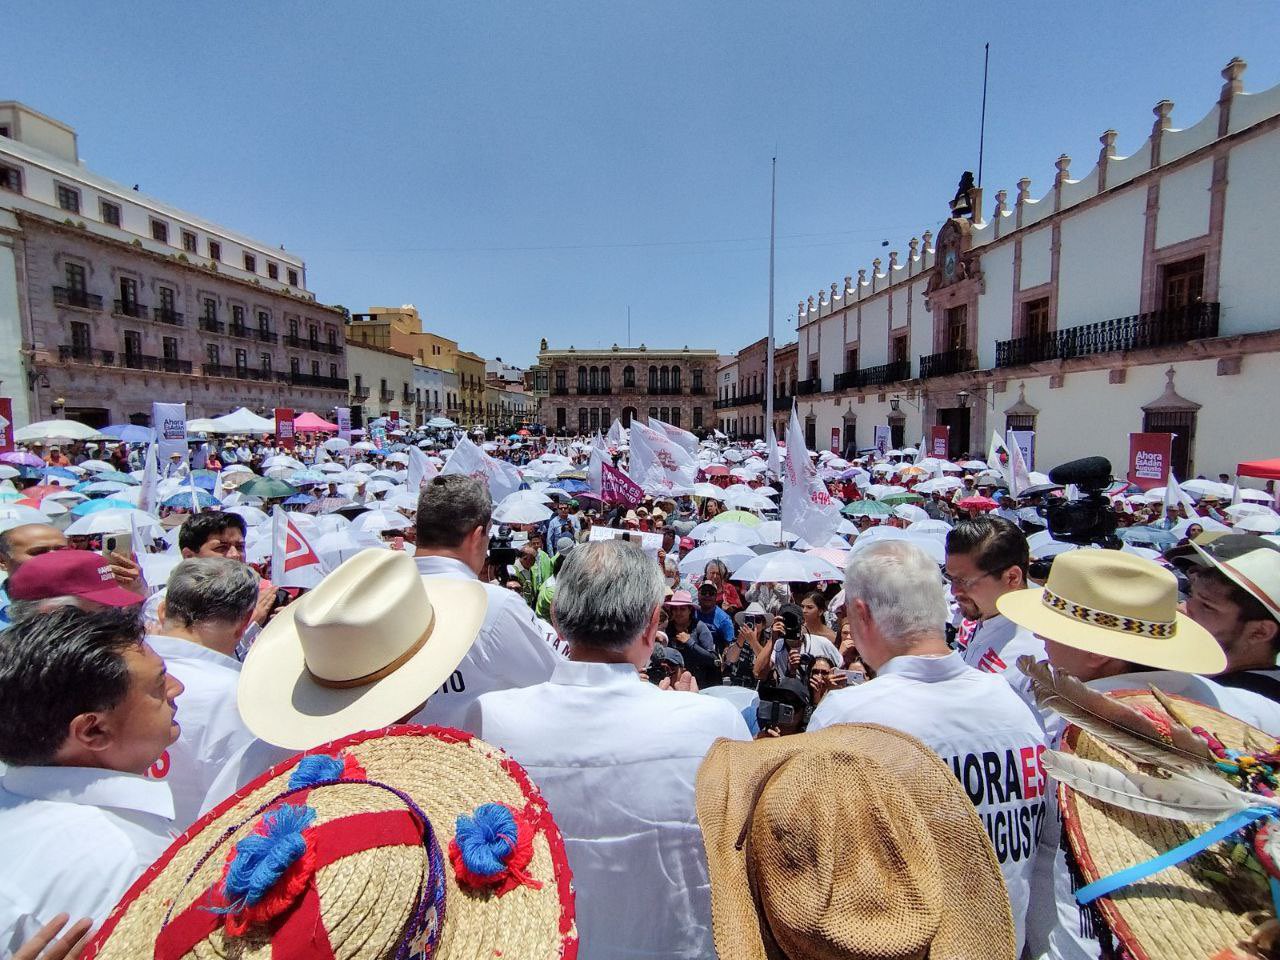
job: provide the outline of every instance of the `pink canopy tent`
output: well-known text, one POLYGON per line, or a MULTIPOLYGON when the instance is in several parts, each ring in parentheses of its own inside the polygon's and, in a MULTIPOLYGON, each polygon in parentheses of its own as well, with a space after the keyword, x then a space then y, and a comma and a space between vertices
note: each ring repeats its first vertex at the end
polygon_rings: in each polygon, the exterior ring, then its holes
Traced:
POLYGON ((1239 463, 1237 469, 1237 475, 1268 479, 1280 479, 1280 458, 1273 459, 1239 463))
POLYGON ((295 432, 335 432, 339 429, 337 425, 326 421, 314 413, 306 412, 296 417, 294 421, 295 432))

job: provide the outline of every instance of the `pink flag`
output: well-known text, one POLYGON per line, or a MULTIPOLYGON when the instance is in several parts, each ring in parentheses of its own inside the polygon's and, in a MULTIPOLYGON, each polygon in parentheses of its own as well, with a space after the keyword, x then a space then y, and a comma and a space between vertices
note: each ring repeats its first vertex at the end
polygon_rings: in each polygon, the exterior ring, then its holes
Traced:
POLYGON ((640 504, 645 498, 645 491, 623 472, 608 464, 601 463, 601 490, 602 498, 605 503, 620 503, 630 507, 640 504))

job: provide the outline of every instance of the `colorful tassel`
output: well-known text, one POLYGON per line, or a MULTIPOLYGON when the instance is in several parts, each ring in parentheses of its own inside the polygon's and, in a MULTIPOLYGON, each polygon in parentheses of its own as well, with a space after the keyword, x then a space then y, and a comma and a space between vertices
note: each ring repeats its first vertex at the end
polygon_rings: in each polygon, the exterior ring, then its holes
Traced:
POLYGON ((476 808, 471 816, 459 815, 455 827, 455 839, 450 842, 449 855, 459 885, 473 890, 491 890, 499 896, 520 885, 527 885, 540 890, 541 884, 524 872, 532 858, 532 829, 523 817, 505 804, 487 803, 476 808))

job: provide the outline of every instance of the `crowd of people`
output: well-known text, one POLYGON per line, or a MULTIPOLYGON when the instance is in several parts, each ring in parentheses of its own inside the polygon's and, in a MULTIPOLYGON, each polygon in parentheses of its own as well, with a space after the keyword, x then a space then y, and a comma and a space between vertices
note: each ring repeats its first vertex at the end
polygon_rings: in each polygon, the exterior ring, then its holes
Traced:
POLYGON ((0 469, 0 554, 6 627, 0 638, 0 831, 0 951, 17 957, 126 956, 232 955, 266 946, 282 956, 736 958, 1271 956, 1279 879, 1264 818, 1229 834, 1259 848, 1198 871, 1190 889, 1132 885, 1113 897, 1083 902, 1107 850, 1130 850, 1152 812, 1091 820, 1076 809, 1109 739, 1098 728, 1128 721, 1106 712, 1091 726, 1071 704, 1091 692, 1143 698, 1139 712, 1171 744, 1184 732, 1184 708, 1202 710, 1185 732, 1219 754, 1220 789, 1280 790, 1280 524, 1271 493, 1198 477, 1171 492, 1107 485, 1108 517, 1091 536, 1050 529, 1073 492, 1041 475, 1013 476, 999 457, 951 464, 909 449, 842 458, 712 437, 702 443, 669 428, 687 482, 655 485, 623 432, 597 439, 396 434, 377 444, 305 438, 285 449, 269 438, 197 439, 165 464, 147 444, 35 444, 0 469), (807 469, 815 475, 831 538, 809 544, 794 528, 789 498, 807 469), (1157 899, 1170 923, 1210 912, 1226 925, 1187 924, 1174 948, 1123 912, 1157 899))

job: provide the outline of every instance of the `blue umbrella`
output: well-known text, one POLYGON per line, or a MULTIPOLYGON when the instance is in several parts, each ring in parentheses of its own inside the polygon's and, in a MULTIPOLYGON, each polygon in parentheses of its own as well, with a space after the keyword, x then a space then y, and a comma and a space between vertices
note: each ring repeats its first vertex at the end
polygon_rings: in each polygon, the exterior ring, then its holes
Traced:
POLYGON ((590 489, 589 484, 581 480, 571 478, 556 480, 550 484, 551 487, 563 490, 568 493, 574 494, 586 491, 590 489))
POLYGON ((289 497, 283 501, 283 505, 288 506, 304 506, 315 502, 316 498, 304 493, 299 493, 289 497))
POLYGON ((80 483, 71 488, 73 492, 89 495, 100 494, 111 494, 121 491, 126 485, 121 481, 110 480, 102 481, 97 479, 80 483))
MULTIPOLYGON (((192 504, 193 490, 184 490, 169 497, 162 502, 162 506, 170 508, 185 509, 189 510, 192 504)), ((194 493, 198 507, 202 509, 219 506, 221 502, 210 493, 197 488, 194 493)))
POLYGON ((56 477, 78 481, 80 477, 74 472, 63 467, 50 466, 45 469, 45 480, 48 481, 52 477, 56 477))
POLYGON ((120 441, 130 443, 149 443, 154 441, 155 437, 154 432, 151 428, 128 424, 121 425, 110 425, 100 431, 104 436, 120 441))
POLYGON ((129 474, 118 471, 102 471, 94 475, 94 479, 100 481, 104 480, 115 481, 131 485, 139 485, 140 481, 129 474))
POLYGON ((87 500, 72 507, 71 513, 78 517, 94 513, 101 510, 114 509, 133 510, 138 508, 133 504, 122 500, 108 498, 102 499, 87 500))
POLYGON ((329 477, 321 471, 313 469, 307 469, 294 474, 289 478, 289 482, 296 486, 300 486, 306 484, 325 484, 329 482, 329 477))

